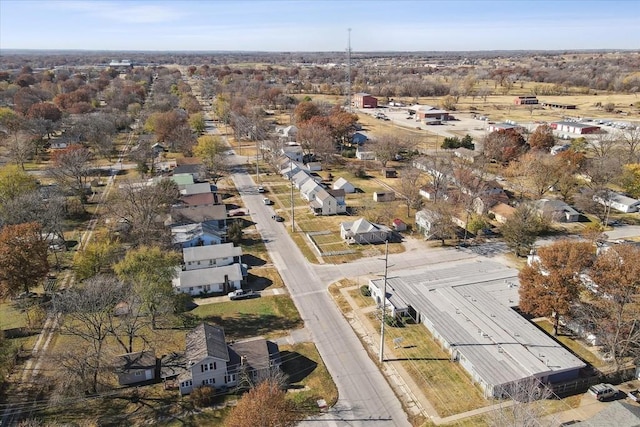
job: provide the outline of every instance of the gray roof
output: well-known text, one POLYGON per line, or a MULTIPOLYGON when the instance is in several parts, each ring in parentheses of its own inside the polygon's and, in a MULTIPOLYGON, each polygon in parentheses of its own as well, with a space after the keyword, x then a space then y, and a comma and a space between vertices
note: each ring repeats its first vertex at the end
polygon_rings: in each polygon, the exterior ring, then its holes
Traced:
POLYGON ((116 368, 119 373, 127 373, 132 370, 149 369, 154 369, 156 366, 156 358, 155 353, 152 349, 148 351, 144 351, 124 354, 117 357, 116 360, 116 368))
POLYGON ((383 225, 372 223, 363 218, 357 220, 352 222, 345 222, 341 223, 341 227, 345 230, 349 231, 351 234, 355 234, 366 233, 374 231, 384 231, 391 232, 390 228, 383 225))
POLYGON ((184 185, 184 189, 180 190, 180 194, 185 195, 190 195, 206 193, 211 193, 211 184, 207 183, 197 183, 184 185))
MULTIPOLYGON (((387 279, 388 294, 397 295, 391 303, 398 308, 409 302, 412 307, 431 323, 440 336, 468 360, 480 377, 489 384, 495 385, 506 384, 533 376, 540 377, 581 368, 586 365, 558 343, 512 309, 518 302, 518 271, 491 261, 471 261, 467 262, 434 266, 419 273, 412 272, 408 275, 387 279)), ((381 287, 383 278, 372 281, 373 286, 381 287)))
POLYGON ((640 408, 639 406, 619 401, 613 401, 615 402, 608 403, 604 409, 590 419, 574 424, 574 427, 595 427, 606 426, 627 427, 640 427, 640 408))
POLYGON ((181 288, 200 286, 224 283, 226 276, 229 281, 239 281, 243 279, 241 266, 239 263, 231 264, 231 265, 193 270, 179 272, 178 277, 173 279, 174 286, 180 285, 181 288))
POLYGON ((162 357, 160 362, 161 364, 160 378, 163 379, 171 378, 186 373, 187 369, 187 361, 185 357, 184 353, 173 352, 169 354, 162 357))
POLYGON ((600 127, 592 124, 581 123, 577 122, 561 121, 557 121, 559 122, 554 122, 558 125, 560 125, 571 126, 577 128, 598 128, 600 127))
POLYGON ((193 206, 179 207, 175 206, 171 208, 171 219, 174 224, 187 223, 196 223, 214 220, 226 220, 227 214, 226 207, 223 205, 201 205, 197 206, 193 206))
POLYGON ((217 259, 231 257, 237 257, 242 255, 242 247, 235 247, 233 243, 225 243, 223 244, 191 247, 183 249, 183 259, 185 263, 190 262, 195 262, 205 260, 217 259))
POLYGON ((210 325, 206 323, 202 323, 188 333, 186 337, 186 346, 185 357, 188 362, 193 363, 197 363, 208 357, 212 357, 223 360, 229 361, 229 354, 225 338, 224 329, 210 325))
POLYGON ((229 367, 232 369, 239 366, 242 362, 242 357, 245 357, 245 363, 256 370, 270 369, 272 360, 275 363, 279 362, 279 351, 276 344, 261 337, 256 337, 229 344, 230 354, 230 360, 229 367))

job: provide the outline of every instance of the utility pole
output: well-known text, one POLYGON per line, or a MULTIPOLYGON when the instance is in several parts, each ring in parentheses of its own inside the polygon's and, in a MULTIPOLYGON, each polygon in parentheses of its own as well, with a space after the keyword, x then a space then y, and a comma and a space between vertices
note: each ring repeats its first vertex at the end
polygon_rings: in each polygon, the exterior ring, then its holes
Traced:
POLYGON ((379 362, 382 363, 384 362, 384 349, 385 329, 386 307, 386 296, 387 282, 388 260, 388 238, 385 242, 385 257, 384 259, 385 263, 383 283, 383 292, 381 304, 381 310, 382 314, 381 319, 381 338, 380 345, 379 362))
POLYGON ((352 112, 351 86, 351 49, 350 40, 351 28, 348 28, 348 37, 347 60, 347 92, 348 90, 347 99, 347 111, 352 112))
MULTIPOLYGON (((294 174, 291 174, 290 182, 291 182, 290 191, 291 213, 291 217, 292 219, 291 230, 293 234, 295 230, 294 199, 293 175, 294 174)), ((293 161, 291 157, 290 160, 290 174, 293 170, 293 161)))

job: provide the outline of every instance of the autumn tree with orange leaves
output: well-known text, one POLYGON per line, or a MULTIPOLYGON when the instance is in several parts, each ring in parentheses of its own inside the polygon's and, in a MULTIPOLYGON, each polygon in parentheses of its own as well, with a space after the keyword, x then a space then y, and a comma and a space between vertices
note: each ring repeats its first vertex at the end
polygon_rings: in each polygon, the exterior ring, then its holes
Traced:
POLYGON ((547 316, 553 319, 554 335, 558 334, 559 321, 560 317, 569 313, 573 303, 579 300, 580 287, 581 283, 579 274, 591 267, 595 259, 595 250, 591 242, 575 242, 567 240, 562 240, 550 245, 539 248, 537 252, 537 259, 530 265, 525 266, 519 274, 520 286, 519 292, 520 298, 519 308, 524 312, 536 316, 547 316))
POLYGON ((40 225, 36 223, 25 223, 21 224, 4 226, 0 232, 0 296, 14 296, 22 291, 27 292, 46 276, 49 270, 49 264, 47 258, 47 242, 42 238, 40 225))
POLYGON ((226 427, 252 427, 256 426, 267 427, 291 427, 297 425, 304 417, 304 413, 296 409, 295 405, 292 401, 285 399, 285 393, 276 381, 264 381, 247 392, 239 401, 237 405, 230 414, 226 423, 226 427))

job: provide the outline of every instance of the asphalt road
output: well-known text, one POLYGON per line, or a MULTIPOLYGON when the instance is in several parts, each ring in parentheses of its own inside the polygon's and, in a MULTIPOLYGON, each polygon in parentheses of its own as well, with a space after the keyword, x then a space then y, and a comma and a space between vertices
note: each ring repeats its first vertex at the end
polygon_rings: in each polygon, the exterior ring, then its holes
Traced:
POLYGON ((329 282, 322 280, 302 255, 285 228, 292 226, 288 222, 278 223, 271 219, 272 208, 262 203, 263 194, 258 193, 251 176, 244 172, 233 173, 233 179, 264 241, 274 264, 278 270, 315 343, 326 366, 338 388, 339 398, 337 404, 326 413, 316 419, 305 421, 302 425, 319 426, 410 426, 409 422, 398 399, 375 364, 368 355, 354 332, 332 300, 327 289, 329 282))

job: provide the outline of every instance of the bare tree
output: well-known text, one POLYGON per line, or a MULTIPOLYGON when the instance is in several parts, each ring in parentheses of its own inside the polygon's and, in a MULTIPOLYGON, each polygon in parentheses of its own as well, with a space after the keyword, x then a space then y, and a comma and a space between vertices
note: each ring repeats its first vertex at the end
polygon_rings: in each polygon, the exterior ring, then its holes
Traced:
POLYGON ((48 175, 52 178, 63 188, 74 193, 83 205, 87 200, 87 182, 91 172, 91 162, 93 156, 90 150, 80 145, 73 145, 52 155, 54 164, 47 170, 48 175))
POLYGON ((402 140, 395 135, 389 134, 384 134, 369 142, 371 149, 375 154, 377 159, 381 164, 383 168, 386 167, 387 163, 395 158, 396 154, 404 149, 404 144, 402 140))
POLYGON ((410 209, 420 209, 422 202, 422 197, 420 194, 420 190, 426 181, 425 177, 418 169, 411 167, 403 169, 400 173, 400 190, 407 203, 407 218, 410 218, 410 209))
MULTIPOLYGON (((503 388, 502 393, 506 400, 502 400, 497 410, 491 412, 490 417, 489 425, 493 427, 509 427, 513 426, 534 427, 539 427, 547 424, 544 420, 547 416, 544 401, 551 396, 551 390, 543 384, 536 378, 529 378, 512 383, 510 386, 503 388)), ((551 420, 548 425, 552 425, 551 420)))
POLYGON ((55 297, 53 301, 55 310, 63 314, 62 330, 86 342, 90 351, 86 356, 88 374, 86 378, 90 392, 95 393, 98 387, 99 375, 104 364, 104 352, 106 339, 111 334, 110 327, 113 323, 114 309, 124 296, 124 289, 121 283, 115 278, 111 276, 97 276, 84 282, 83 286, 75 287, 55 297))
POLYGON ((638 150, 640 147, 640 126, 634 126, 621 131, 622 137, 622 142, 626 145, 627 157, 627 161, 630 163, 636 163, 640 160, 638 150))

